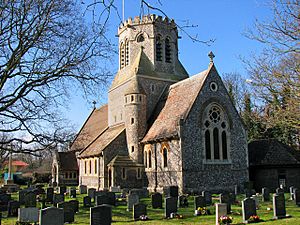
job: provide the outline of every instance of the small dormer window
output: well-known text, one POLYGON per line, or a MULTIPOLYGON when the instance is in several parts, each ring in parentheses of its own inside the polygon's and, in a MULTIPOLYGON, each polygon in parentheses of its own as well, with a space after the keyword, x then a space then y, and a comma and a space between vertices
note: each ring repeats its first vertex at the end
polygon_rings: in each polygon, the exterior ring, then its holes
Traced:
POLYGON ((156 38, 156 61, 162 61, 162 43, 161 38, 162 37, 158 36, 156 38))
POLYGON ((145 40, 143 34, 140 34, 137 39, 138 44, 139 43, 144 41, 145 40))
POLYGON ((165 43, 165 62, 170 63, 171 61, 171 46, 170 39, 168 38, 166 38, 165 43))

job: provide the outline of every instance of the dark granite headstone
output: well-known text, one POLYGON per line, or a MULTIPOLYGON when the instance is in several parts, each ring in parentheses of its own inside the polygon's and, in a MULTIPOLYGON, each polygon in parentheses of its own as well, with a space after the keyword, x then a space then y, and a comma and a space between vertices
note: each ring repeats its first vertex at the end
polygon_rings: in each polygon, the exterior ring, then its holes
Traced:
POLYGON ((262 188, 262 200, 263 202, 267 202, 270 201, 270 193, 269 189, 265 187, 266 188, 262 188))
POLYGON ((89 188, 88 191, 88 196, 94 201, 95 201, 95 197, 96 189, 94 188, 89 188))
POLYGON ((112 209, 110 205, 99 205, 101 206, 91 207, 90 210, 90 225, 111 225, 112 219, 112 209))
POLYGON ((139 197, 138 195, 133 193, 134 194, 128 194, 127 197, 127 211, 131 211, 133 207, 133 205, 139 203, 139 197))
POLYGON ((86 207, 91 207, 92 206, 91 202, 91 198, 89 196, 85 196, 83 199, 83 206, 86 207))
POLYGON ((71 206, 75 213, 79 212, 79 201, 77 200, 71 200, 68 202, 72 205, 71 206))
POLYGON ((18 192, 19 196, 19 201, 21 205, 24 205, 25 203, 25 195, 27 192, 27 190, 25 189, 23 190, 19 190, 19 194, 18 192))
POLYGON ((220 195, 220 203, 226 203, 227 205, 227 214, 230 214, 231 212, 231 204, 230 197, 228 193, 223 193, 221 194, 220 195))
POLYGON ((50 187, 49 186, 46 190, 46 202, 53 203, 54 188, 50 187))
POLYGON ((155 192, 157 193, 155 193, 151 196, 152 208, 156 209, 157 208, 162 208, 162 194, 155 192))
POLYGON ((168 218, 169 218, 171 213, 176 213, 177 211, 177 198, 179 197, 167 197, 165 200, 165 217, 168 218))
POLYGON ((282 188, 276 188, 276 194, 284 194, 284 189, 282 188))
POLYGON ((211 205, 212 203, 212 197, 210 192, 206 191, 202 191, 202 196, 204 196, 206 203, 206 205, 211 205))
POLYGON ((186 195, 182 195, 178 197, 178 207, 188 207, 188 197, 186 195))
POLYGON ((70 189, 69 192, 71 198, 76 198, 76 189, 70 189))
POLYGON ((68 202, 59 202, 57 205, 57 207, 63 209, 64 211, 64 222, 74 222, 74 217, 75 211, 74 211, 72 203, 68 202))
POLYGON ((87 186, 85 185, 79 185, 79 193, 82 194, 87 194, 87 186))
POLYGON ((18 210, 20 207, 20 203, 17 201, 9 201, 8 204, 8 211, 7 216, 10 217, 17 217, 18 215, 18 210))
POLYGON ((286 212, 285 201, 284 194, 274 194, 273 197, 273 207, 274 215, 274 219, 278 219, 285 218, 286 216, 286 212))
POLYGON ((53 198, 53 204, 55 207, 58 203, 63 202, 64 202, 64 195, 60 194, 58 194, 54 193, 53 198))
POLYGON ((194 199, 194 209, 197 210, 200 206, 201 208, 206 207, 206 204, 205 197, 200 195, 201 196, 195 196, 194 199))
POLYGON ((25 194, 24 198, 25 204, 26 209, 28 207, 36 207, 36 193, 32 191, 30 191, 26 193, 25 194))
POLYGON ((63 225, 64 223, 64 210, 59 208, 53 207, 49 207, 44 209, 43 208, 40 212, 40 216, 39 219, 40 225, 63 225))
POLYGON ((244 223, 248 223, 248 220, 251 216, 256 215, 257 215, 256 211, 256 207, 255 200, 251 198, 247 198, 242 201, 242 207, 243 221, 244 223))
POLYGON ((63 195, 66 193, 67 189, 67 187, 65 186, 59 186, 59 192, 62 196, 63 195))
POLYGON ((139 216, 146 215, 147 215, 147 207, 146 205, 141 203, 136 203, 138 204, 134 204, 133 209, 133 219, 135 220, 137 220, 141 217, 139 216))
POLYGON ((105 204, 108 204, 109 200, 107 195, 97 195, 95 201, 95 205, 97 206, 105 204))
POLYGON ((11 199, 11 195, 10 194, 2 193, 4 194, 0 194, 0 211, 6 211, 7 209, 8 203, 11 199))

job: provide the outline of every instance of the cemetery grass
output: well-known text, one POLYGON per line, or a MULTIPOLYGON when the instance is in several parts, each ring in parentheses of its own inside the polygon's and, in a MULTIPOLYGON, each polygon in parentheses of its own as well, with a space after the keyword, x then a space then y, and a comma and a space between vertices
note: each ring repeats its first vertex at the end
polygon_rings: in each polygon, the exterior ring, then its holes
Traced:
MULTIPOLYGON (((178 208, 178 214, 183 215, 183 219, 164 219, 164 209, 152 209, 151 204, 151 199, 149 198, 141 199, 141 202, 147 204, 147 213, 150 220, 146 221, 133 221, 132 216, 132 212, 127 212, 127 207, 125 202, 119 203, 117 207, 113 207, 113 225, 126 224, 130 225, 133 224, 162 225, 166 224, 191 225, 196 224, 207 225, 211 225, 215 224, 215 207, 212 205, 207 208, 211 211, 212 215, 193 216, 194 210, 193 197, 189 196, 189 207, 185 208, 178 208)), ((294 202, 289 200, 289 194, 285 194, 286 198, 286 212, 293 217, 279 220, 273 220, 272 202, 268 202, 266 203, 260 202, 260 206, 257 213, 263 221, 259 224, 266 225, 293 225, 300 224, 300 207, 297 207, 294 202), (271 208, 271 210, 267 210, 267 208, 271 208)), ((77 195, 77 199, 80 203, 79 213, 76 213, 75 218, 75 222, 71 224, 84 225, 89 224, 90 217, 89 216, 90 212, 89 208, 84 208, 82 204, 84 195, 77 195)), ((232 212, 233 221, 232 225, 242 224, 242 214, 241 203, 240 203, 244 196, 240 195, 237 197, 238 203, 232 206, 232 212)), ((4 211, 2 221, 2 225, 15 225, 17 218, 6 218, 6 214, 4 211)), ((65 201, 72 200, 67 195, 65 201)), ((17 201, 17 195, 11 195, 17 201)), ((216 200, 212 201, 216 203, 216 200)))

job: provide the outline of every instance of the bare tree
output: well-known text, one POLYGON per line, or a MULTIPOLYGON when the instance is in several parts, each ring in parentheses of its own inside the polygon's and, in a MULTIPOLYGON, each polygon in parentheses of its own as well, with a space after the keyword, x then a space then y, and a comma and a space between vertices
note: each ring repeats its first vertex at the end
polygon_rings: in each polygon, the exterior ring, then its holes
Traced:
POLYGON ((300 123, 300 50, 300 0, 273 0, 271 7, 273 14, 273 20, 264 22, 256 21, 254 30, 248 32, 247 36, 250 38, 265 44, 266 47, 260 55, 254 55, 251 60, 245 61, 247 69, 252 79, 253 93, 258 99, 264 107, 263 119, 266 129, 274 131, 276 137, 280 139, 285 138, 284 142, 291 145, 299 145, 300 123))
POLYGON ((59 109, 66 104, 70 93, 80 90, 87 96, 98 91, 100 86, 106 83, 109 74, 101 62, 110 58, 113 49, 105 35, 105 23, 97 27, 87 23, 83 16, 83 12, 75 0, 5 0, 1 2, 0 15, 0 131, 6 138, 0 139, 1 151, 9 150, 15 152, 26 152, 31 153, 44 149, 48 149, 61 142, 65 142, 71 137, 59 109))

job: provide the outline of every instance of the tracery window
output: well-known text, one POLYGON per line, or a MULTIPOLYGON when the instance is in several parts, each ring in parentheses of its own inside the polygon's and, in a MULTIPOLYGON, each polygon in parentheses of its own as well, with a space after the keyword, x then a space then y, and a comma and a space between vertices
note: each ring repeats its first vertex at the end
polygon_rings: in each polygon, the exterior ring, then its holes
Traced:
POLYGON ((162 44, 161 37, 158 35, 156 38, 156 61, 162 61, 162 44))
POLYGON ((166 62, 170 63, 171 61, 171 45, 170 40, 171 39, 167 38, 165 40, 165 62, 166 62))
POLYGON ((228 160, 229 156, 228 152, 229 128, 228 120, 226 115, 224 111, 216 104, 211 104, 205 109, 203 119, 203 123, 204 131, 203 129, 204 137, 205 160, 211 161, 218 160, 216 161, 224 160, 228 160))

